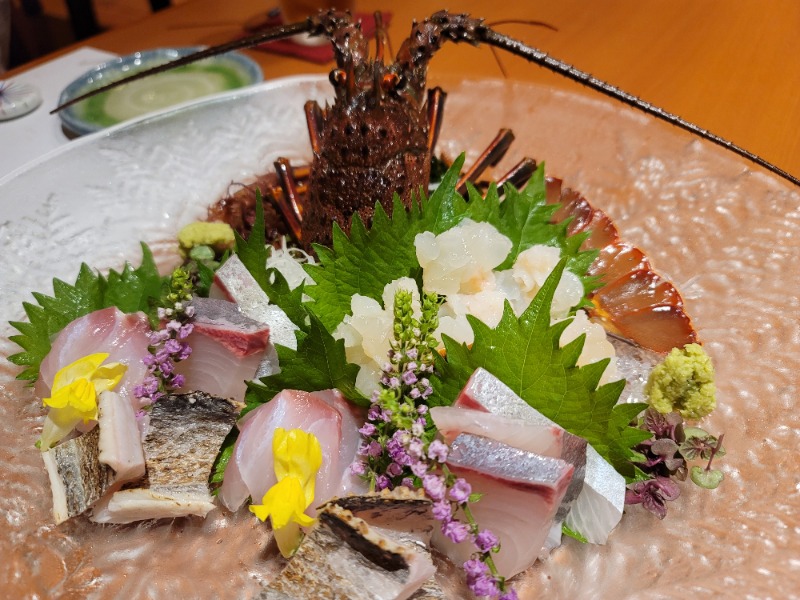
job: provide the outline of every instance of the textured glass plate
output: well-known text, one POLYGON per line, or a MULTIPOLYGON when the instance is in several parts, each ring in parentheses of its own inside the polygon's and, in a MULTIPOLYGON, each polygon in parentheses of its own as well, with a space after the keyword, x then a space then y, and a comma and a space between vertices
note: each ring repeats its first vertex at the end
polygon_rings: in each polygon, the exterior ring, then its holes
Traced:
MULTIPOLYGON (((548 172, 561 177, 614 219, 623 237, 646 250, 658 270, 671 278, 683 292, 688 310, 718 367, 719 408, 706 423, 711 431, 726 433, 725 482, 711 493, 686 484, 663 523, 634 506, 605 546, 583 546, 571 540, 518 579, 522 597, 577 598, 796 597, 800 573, 800 476, 796 465, 800 434, 800 412, 797 408, 800 345, 798 279, 800 272, 800 196, 798 190, 689 135, 604 100, 522 84, 482 81, 446 85, 449 92, 440 148, 452 156, 466 148, 473 159, 501 126, 513 127, 518 140, 504 163, 507 167, 524 154, 547 161, 548 172)), ((268 169, 279 154, 296 160, 309 157, 302 102, 327 97, 330 86, 322 79, 272 82, 87 137, 0 181, 0 321, 22 318, 20 303, 31 290, 50 291, 50 277, 74 278, 82 260, 102 269, 139 258, 138 240, 149 242, 166 264, 172 255, 174 234, 181 225, 199 217, 232 181, 245 181, 268 169)), ((51 500, 44 469, 34 445, 42 420, 42 409, 27 389, 12 379, 17 370, 4 361, 0 365, 0 557, 0 589, 6 597, 179 598, 253 598, 277 565, 266 528, 244 511, 232 516, 216 510, 205 520, 188 519, 127 526, 98 526, 79 518, 55 528, 50 521, 51 500)), ((15 347, 2 338, 0 356, 15 347)), ((11 330, 0 323, 1 338, 11 330)))

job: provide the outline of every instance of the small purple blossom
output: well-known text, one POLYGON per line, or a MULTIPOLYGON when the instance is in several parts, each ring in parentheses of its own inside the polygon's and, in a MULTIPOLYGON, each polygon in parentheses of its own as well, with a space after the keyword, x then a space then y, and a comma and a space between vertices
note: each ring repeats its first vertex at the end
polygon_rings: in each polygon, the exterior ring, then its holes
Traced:
POLYGON ((412 478, 407 477, 402 479, 401 484, 401 485, 410 489, 414 489, 414 482, 412 478))
POLYGON ((469 483, 464 478, 460 478, 455 481, 448 494, 449 498, 459 504, 463 504, 467 502, 472 491, 469 483))
MULTIPOLYGON (((421 397, 421 393, 419 389, 415 387, 410 390, 409 395, 412 399, 417 399, 421 397)), ((420 405, 423 406, 425 405, 420 405)))
POLYGON ((410 359, 411 360, 416 360, 418 357, 418 352, 417 348, 412 348, 406 351, 406 357, 410 359))
POLYGON ((449 539, 455 543, 460 543, 464 541, 468 538, 470 532, 469 527, 467 524, 457 520, 451 520, 442 524, 442 533, 449 539))
POLYGON ((428 450, 428 458, 443 463, 446 461, 449 450, 446 444, 438 440, 435 440, 430 443, 428 450))
POLYGON ((177 353, 176 360, 181 361, 186 360, 190 356, 192 352, 192 348, 188 344, 184 344, 178 355, 177 353))
POLYGON ((388 476, 393 478, 398 476, 403 473, 403 467, 399 464, 395 462, 391 462, 386 469, 386 473, 388 476))
POLYGON ((518 600, 518 596, 514 588, 510 588, 500 596, 498 600, 518 600))
POLYGON ((412 385, 417 382, 417 378, 416 374, 412 371, 407 371, 402 374, 402 380, 405 385, 412 385))
POLYGON ((380 420, 381 410, 378 406, 374 405, 368 411, 367 417, 369 421, 376 421, 380 420))
POLYGON ((418 414, 423 415, 427 414, 428 412, 428 406, 423 404, 419 406, 418 405, 417 410, 418 414))
POLYGON ((175 389, 183 387, 185 384, 185 376, 181 374, 175 374, 172 379, 171 384, 171 388, 175 389))
POLYGON ((488 596, 493 598, 499 596, 499 589, 496 580, 490 576, 484 575, 476 578, 470 583, 468 580, 468 585, 472 591, 477 596, 488 596))
POLYGON ((400 382, 399 378, 395 377, 391 377, 388 381, 388 387, 392 389, 398 389, 400 386, 400 382))
POLYGON ((445 482, 443 477, 431 474, 428 474, 423 477, 423 487, 427 495, 434 501, 441 500, 444 498, 446 490, 445 482))
POLYGON ((408 443, 408 447, 407 451, 410 456, 417 458, 421 458, 424 453, 424 444, 420 439, 415 437, 408 443))
POLYGON ((165 342, 164 346, 164 350, 170 354, 177 354, 183 349, 183 344, 176 339, 172 338, 165 342))
POLYGON ((489 567, 483 562, 476 558, 472 558, 463 563, 463 568, 468 579, 472 579, 489 574, 489 567))
POLYGON ((368 437, 374 435, 377 430, 374 424, 370 423, 366 423, 358 430, 363 436, 368 437))
POLYGON ((432 513, 434 517, 439 521, 445 523, 449 522, 452 518, 452 508, 449 502, 445 500, 441 500, 434 503, 432 509, 432 513))
POLYGON ((349 467, 351 474, 358 476, 364 475, 366 472, 366 464, 360 461, 356 461, 352 463, 349 467))
POLYGON ((498 546, 499 542, 498 538, 489 530, 484 529, 475 536, 474 542, 479 551, 483 553, 489 552, 493 550, 498 546))
POLYGON ((182 325, 181 321, 175 320, 173 319, 166 324, 165 329, 169 332, 175 332, 179 331, 182 325))
POLYGON ((383 447, 381 445, 378 441, 373 440, 368 446, 367 450, 367 454, 372 457, 377 457, 381 455, 383 451, 383 447))
POLYGON ((390 479, 385 475, 381 474, 376 479, 376 487, 379 491, 390 487, 391 483, 390 479))
POLYGON ((411 470, 414 475, 420 478, 422 478, 426 475, 428 471, 428 467, 426 463, 422 461, 420 461, 410 465, 411 470))

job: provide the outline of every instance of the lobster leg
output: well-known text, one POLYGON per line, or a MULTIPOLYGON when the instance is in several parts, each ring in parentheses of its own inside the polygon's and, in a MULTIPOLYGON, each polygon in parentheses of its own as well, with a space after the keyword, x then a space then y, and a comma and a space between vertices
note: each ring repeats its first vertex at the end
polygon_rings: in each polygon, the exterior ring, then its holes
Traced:
POLYGON ((323 118, 322 109, 316 101, 307 101, 304 106, 310 141, 314 154, 317 155, 320 153, 320 132, 322 128, 323 118))
POLYGON ((435 146, 437 142, 443 120, 444 103, 447 95, 439 86, 428 90, 428 94, 426 107, 427 111, 428 133, 427 148, 432 157, 435 146))
POLYGON ((508 150, 514 139, 514 135, 512 131, 504 128, 500 130, 495 138, 483 152, 476 162, 462 175, 457 184, 457 189, 460 194, 466 193, 466 182, 475 183, 480 175, 490 166, 496 165, 502 158, 508 150))
POLYGON ((518 189, 523 187, 530 179, 537 167, 536 161, 526 157, 516 165, 507 173, 500 178, 497 182, 498 189, 502 188, 507 182, 518 189))
POLYGON ((302 216, 300 194, 292 166, 286 158, 279 158, 274 164, 283 193, 269 196, 269 200, 273 203, 276 209, 283 217, 295 242, 299 244, 302 242, 302 216))

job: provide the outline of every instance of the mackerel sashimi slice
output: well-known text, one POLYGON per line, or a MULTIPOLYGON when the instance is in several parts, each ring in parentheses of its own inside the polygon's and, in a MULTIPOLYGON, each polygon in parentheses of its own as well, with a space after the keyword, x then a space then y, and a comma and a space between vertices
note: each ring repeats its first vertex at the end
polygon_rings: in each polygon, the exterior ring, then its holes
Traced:
MULTIPOLYGON (((550 530, 552 523, 573 475, 574 467, 562 460, 530 453, 484 437, 462 433, 451 445, 447 465, 454 474, 467 480, 475 493, 483 494, 480 501, 471 506, 471 511, 480 526, 493 532, 500 541, 501 551, 493 557, 498 570, 506 576, 511 577, 532 566, 538 557, 550 530)), ((434 533, 433 544, 445 552, 455 564, 462 564, 469 559, 474 549, 470 543, 455 544, 437 529, 434 533)))

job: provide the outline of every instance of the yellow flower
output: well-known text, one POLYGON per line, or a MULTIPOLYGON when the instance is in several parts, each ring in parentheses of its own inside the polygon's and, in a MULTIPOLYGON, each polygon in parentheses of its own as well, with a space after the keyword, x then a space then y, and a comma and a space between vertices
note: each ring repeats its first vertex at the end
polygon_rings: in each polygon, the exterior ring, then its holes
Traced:
POLYGON ((289 557, 294 553, 302 538, 301 526, 310 526, 315 520, 304 513, 314 500, 316 475, 322 463, 322 456, 320 443, 314 435, 298 429, 287 431, 282 428, 276 428, 273 441, 274 470, 278 481, 263 497, 261 505, 251 505, 249 510, 264 522, 269 516, 279 549, 284 556, 289 557))
POLYGON ((127 369, 126 365, 119 363, 111 363, 101 366, 108 357, 108 353, 95 353, 79 359, 61 369, 56 373, 51 390, 52 396, 43 400, 44 405, 51 407, 45 420, 39 446, 43 451, 48 449, 69 434, 80 421, 86 423, 97 418, 98 409, 97 396, 102 392, 111 390, 117 386, 127 369))

